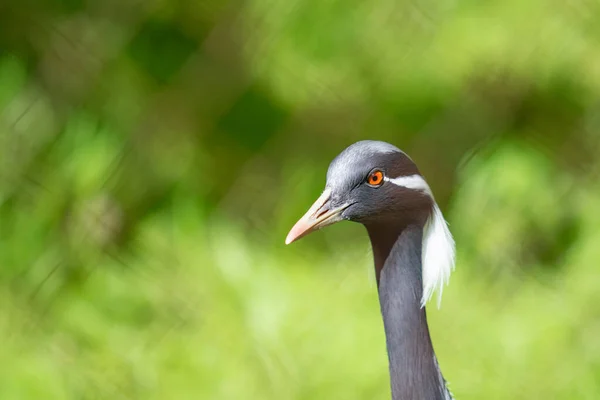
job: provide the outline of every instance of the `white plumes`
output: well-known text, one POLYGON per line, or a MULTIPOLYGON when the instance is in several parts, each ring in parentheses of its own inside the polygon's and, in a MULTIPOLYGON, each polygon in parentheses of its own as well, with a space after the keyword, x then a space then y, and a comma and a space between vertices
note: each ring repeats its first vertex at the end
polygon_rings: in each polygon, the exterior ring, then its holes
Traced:
POLYGON ((455 259, 455 243, 447 224, 438 205, 434 202, 433 210, 425 225, 423 237, 422 262, 423 268, 423 297, 421 301, 421 306, 424 307, 437 289, 438 294, 438 299, 437 304, 440 308, 443 287, 448 284, 451 273, 454 269, 455 259))
POLYGON ((448 284, 451 273, 454 269, 455 259, 455 243, 451 233, 441 211, 438 206, 428 185, 424 179, 419 175, 408 176, 395 178, 386 178, 386 180, 394 184, 410 189, 419 190, 428 194, 433 199, 433 208, 424 228, 422 247, 422 267, 423 295, 421 302, 422 308, 430 300, 434 292, 438 291, 438 308, 440 307, 442 294, 444 286, 448 284))
POLYGON ((409 189, 420 190, 426 193, 433 198, 432 192, 431 192, 430 188, 422 176, 418 175, 410 175, 412 176, 407 176, 395 178, 385 178, 386 181, 389 181, 398 186, 404 187, 409 189))

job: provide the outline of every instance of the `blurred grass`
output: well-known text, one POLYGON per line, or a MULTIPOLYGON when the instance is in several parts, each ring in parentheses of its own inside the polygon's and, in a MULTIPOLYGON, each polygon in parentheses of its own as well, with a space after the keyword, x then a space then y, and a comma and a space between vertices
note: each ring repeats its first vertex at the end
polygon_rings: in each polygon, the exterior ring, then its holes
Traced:
MULTIPOLYGON (((10 398, 208 398, 387 398, 387 381, 384 339, 366 245, 359 249, 336 245, 338 255, 326 256, 309 251, 306 245, 285 251, 281 248, 263 249, 247 245, 244 237, 226 225, 205 225, 201 218, 194 218, 194 205, 183 203, 151 220, 141 228, 137 242, 144 251, 125 260, 127 267, 106 257, 89 262, 90 275, 84 282, 57 295, 61 277, 54 275, 34 298, 27 299, 5 288, 2 293, 2 398, 10 398)), ((569 252, 557 276, 544 284, 533 278, 503 278, 490 283, 478 276, 478 270, 460 263, 440 311, 430 308, 431 331, 442 365, 457 398, 593 398, 599 389, 597 372, 600 349, 597 344, 599 281, 595 273, 598 250, 596 234, 569 252)), ((55 260, 46 256, 32 271, 49 270, 55 260)), ((13 241, 4 239, 4 246, 13 246, 13 241)))
POLYGON ((600 391, 600 278, 598 274, 600 209, 598 117, 599 79, 597 1, 388 2, 293 1, 203 2, 165 0, 142 5, 138 2, 32 2, 30 7, 8 0, 0 9, 0 399, 389 399, 385 342, 366 235, 357 224, 339 224, 289 247, 282 245, 286 232, 321 190, 328 162, 347 145, 358 139, 385 139, 403 148, 413 157, 429 181, 456 237, 460 257, 440 310, 428 309, 433 341, 443 370, 457 399, 595 399, 600 391))

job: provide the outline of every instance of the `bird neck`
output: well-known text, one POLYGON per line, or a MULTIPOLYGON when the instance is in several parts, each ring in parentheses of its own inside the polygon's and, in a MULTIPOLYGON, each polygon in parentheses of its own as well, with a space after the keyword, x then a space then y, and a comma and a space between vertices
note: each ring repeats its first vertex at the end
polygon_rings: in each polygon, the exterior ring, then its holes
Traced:
POLYGON ((386 337, 392 395, 392 400, 419 399, 451 399, 437 362, 430 337, 425 310, 420 303, 423 292, 421 254, 422 248, 423 226, 418 224, 400 227, 380 226, 367 226, 373 249, 378 285, 379 299, 386 337))

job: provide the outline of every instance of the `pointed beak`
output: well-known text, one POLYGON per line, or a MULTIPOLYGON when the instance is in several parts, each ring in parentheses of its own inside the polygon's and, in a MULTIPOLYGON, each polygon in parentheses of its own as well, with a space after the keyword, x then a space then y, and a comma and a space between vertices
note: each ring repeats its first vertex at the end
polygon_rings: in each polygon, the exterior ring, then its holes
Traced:
POLYGON ((330 207, 331 190, 327 188, 306 213, 293 227, 287 236, 285 241, 286 245, 291 243, 309 234, 326 226, 331 225, 342 220, 341 214, 349 205, 346 204, 342 206, 332 209, 330 207))

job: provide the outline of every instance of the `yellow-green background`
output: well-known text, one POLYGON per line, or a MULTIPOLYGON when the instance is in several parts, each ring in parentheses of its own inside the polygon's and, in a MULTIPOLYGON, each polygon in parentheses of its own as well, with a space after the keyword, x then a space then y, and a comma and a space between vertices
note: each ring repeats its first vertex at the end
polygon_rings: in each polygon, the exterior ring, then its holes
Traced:
POLYGON ((431 330, 439 361, 457 399, 598 399, 600 393, 600 3, 590 0, 399 0, 251 0, 239 2, 222 0, 3 0, 0 6, 0 399, 261 399, 389 399, 387 362, 368 242, 361 226, 344 222, 287 247, 282 244, 287 231, 321 191, 328 162, 346 146, 359 139, 386 139, 410 153, 425 174, 457 240, 458 262, 440 309, 428 307, 431 330))

